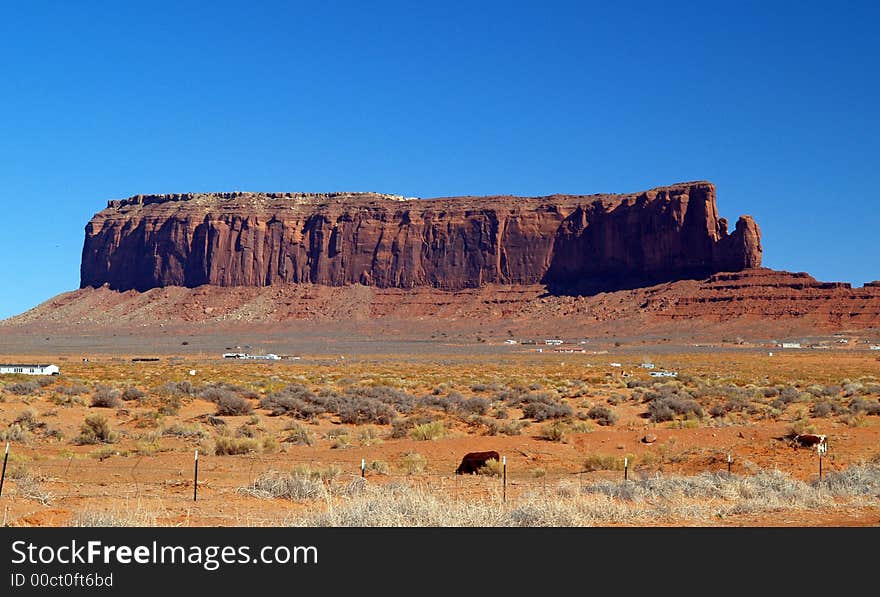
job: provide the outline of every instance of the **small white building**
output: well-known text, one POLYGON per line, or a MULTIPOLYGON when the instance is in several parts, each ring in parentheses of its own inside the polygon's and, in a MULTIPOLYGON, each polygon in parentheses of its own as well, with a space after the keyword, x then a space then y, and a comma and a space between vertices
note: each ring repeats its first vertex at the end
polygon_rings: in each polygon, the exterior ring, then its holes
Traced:
POLYGON ((517 340, 513 339, 508 339, 504 341, 505 344, 514 345, 518 344, 517 340))
POLYGON ((796 342, 784 342, 781 344, 781 348, 788 349, 799 349, 801 348, 801 344, 796 342))
POLYGON ((641 368, 648 369, 654 369, 655 367, 654 363, 646 362, 640 365, 641 368))
POLYGON ((13 374, 36 375, 56 375, 60 374, 60 370, 58 366, 50 364, 0 364, 0 374, 13 374))
POLYGON ((545 339, 545 345, 559 345, 563 344, 563 340, 559 339, 545 339))
POLYGON ((649 376, 656 377, 677 377, 677 372, 671 371, 652 371, 649 376))
POLYGON ((880 351, 880 345, 871 345, 870 348, 870 350, 875 350, 880 351))

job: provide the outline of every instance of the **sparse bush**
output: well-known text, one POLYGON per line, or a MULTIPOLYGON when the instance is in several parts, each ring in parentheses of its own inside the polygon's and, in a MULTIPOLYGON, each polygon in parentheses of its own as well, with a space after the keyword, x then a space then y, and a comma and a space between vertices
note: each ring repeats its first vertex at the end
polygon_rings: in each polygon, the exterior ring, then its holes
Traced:
POLYGON ((6 430, 0 433, 0 440, 4 441, 22 443, 29 443, 31 436, 31 432, 25 427, 17 423, 12 423, 6 430))
POLYGON ((546 425, 540 429, 538 437, 547 441, 560 442, 564 442, 566 435, 566 428, 559 422, 557 421, 550 424, 546 425))
MULTIPOLYGON (((588 472, 614 470, 618 470, 622 471, 624 468, 623 456, 611 455, 607 454, 595 453, 589 455, 584 462, 584 470, 588 472)), ((631 455, 627 455, 630 465, 634 465, 634 457, 631 455)))
POLYGON ((849 407, 849 411, 854 414, 859 413, 863 413, 867 415, 880 415, 880 403, 866 400, 860 397, 856 397, 851 400, 849 407))
POLYGON ((486 461, 482 466, 477 469, 476 474, 493 477, 501 477, 503 473, 503 464, 494 458, 486 461))
POLYGON ((312 446, 314 441, 313 435, 301 424, 293 422, 285 427, 285 431, 289 432, 287 436, 281 441, 297 445, 303 445, 312 446))
POLYGON ((3 389, 6 391, 16 395, 32 395, 40 389, 40 385, 35 381, 27 381, 25 382, 18 382, 7 385, 3 389))
POLYGON ((390 423, 396 414, 394 408, 383 402, 374 398, 353 398, 344 401, 339 405, 338 414, 341 422, 345 424, 362 424, 367 423, 386 424, 390 423))
POLYGON ((399 439, 407 436, 410 430, 415 426, 433 422, 435 418, 429 415, 417 415, 411 417, 393 420, 392 424, 391 439, 399 439))
POLYGON ((177 437, 187 439, 203 439, 208 437, 208 432, 199 425, 186 425, 182 423, 175 423, 162 430, 162 435, 164 436, 177 437))
POLYGON ((214 455, 240 455, 258 451, 260 444, 255 440, 251 438, 237 438, 226 436, 221 436, 217 435, 214 439, 213 451, 214 455))
POLYGON ((131 386, 126 388, 121 395, 122 400, 127 401, 143 401, 146 397, 146 393, 142 390, 136 387, 131 386))
POLYGON ((317 395, 306 387, 299 384, 292 384, 281 390, 273 393, 263 398, 259 404, 261 408, 269 410, 272 416, 287 414, 300 419, 311 419, 318 415, 328 411, 328 402, 334 407, 329 410, 335 410, 335 400, 319 399, 317 395))
POLYGON ((662 398, 651 401, 648 410, 650 420, 654 422, 661 422, 674 420, 676 416, 686 416, 692 414, 698 417, 703 417, 703 409, 697 402, 691 399, 683 399, 676 397, 670 397, 666 398, 662 398))
POLYGON ((569 417, 573 415, 573 410, 568 404, 555 402, 528 402, 522 408, 524 417, 533 419, 538 422, 550 419, 555 419, 569 417))
POLYGON ((426 469, 426 461, 423 455, 417 452, 409 452, 402 456, 401 463, 402 467, 405 472, 410 475, 419 474, 423 473, 426 469))
POLYGON ((366 469, 381 475, 387 475, 390 469, 389 465, 384 461, 378 460, 374 460, 366 465, 366 469))
POLYGON ((409 435, 413 439, 423 441, 435 440, 444 437, 446 433, 445 425, 440 421, 434 421, 434 422, 417 425, 410 430, 409 435))
POLYGON ((253 406, 250 401, 236 394, 227 391, 217 397, 216 405, 217 403, 216 415, 221 416, 233 416, 250 415, 253 411, 253 406))
POLYGON ((596 405, 588 411, 587 416, 602 426, 611 426, 615 424, 617 420, 617 416, 609 407, 602 405, 596 405))
POLYGON ((36 412, 32 409, 26 409, 20 413, 13 421, 14 424, 18 424, 23 428, 33 432, 39 425, 36 412))
POLYGON ((114 408, 119 406, 121 393, 116 389, 106 386, 98 386, 91 398, 91 406, 99 408, 114 408))
POLYGON ((265 473, 255 480, 252 486, 241 488, 241 492, 264 498, 278 498, 301 501, 323 498, 328 494, 322 479, 309 474, 296 473, 286 474, 271 471, 265 473))
POLYGON ((75 440, 77 444, 84 445, 102 443, 114 443, 117 439, 117 434, 113 432, 106 418, 100 414, 93 414, 85 417, 84 422, 80 430, 80 434, 75 440))
POLYGON ((417 402, 415 397, 405 392, 389 386, 381 385, 363 387, 357 386, 347 388, 345 396, 346 400, 342 403, 353 402, 365 399, 372 401, 376 401, 384 405, 391 407, 392 417, 395 411, 401 414, 409 414, 413 409, 417 402))

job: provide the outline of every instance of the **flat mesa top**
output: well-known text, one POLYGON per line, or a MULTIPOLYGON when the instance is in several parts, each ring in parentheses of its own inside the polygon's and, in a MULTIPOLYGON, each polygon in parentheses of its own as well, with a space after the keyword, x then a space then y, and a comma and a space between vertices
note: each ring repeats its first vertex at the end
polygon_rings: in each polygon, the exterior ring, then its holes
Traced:
POLYGON ((395 203, 418 202, 422 205, 435 202, 443 204, 471 204, 475 207, 489 206, 495 203, 515 201, 521 203, 572 201, 604 201, 619 202, 665 191, 675 195, 695 187, 705 187, 714 191, 714 185, 707 181, 694 181, 673 184, 635 193, 623 194, 599 194, 579 195, 555 194, 540 196, 491 195, 481 196, 472 195, 445 197, 426 198, 371 192, 339 192, 317 193, 281 192, 238 192, 155 194, 138 194, 125 199, 109 200, 107 210, 122 210, 157 204, 176 203, 202 207, 215 206, 253 206, 278 207, 286 205, 316 205, 339 204, 380 205, 384 203, 395 203))

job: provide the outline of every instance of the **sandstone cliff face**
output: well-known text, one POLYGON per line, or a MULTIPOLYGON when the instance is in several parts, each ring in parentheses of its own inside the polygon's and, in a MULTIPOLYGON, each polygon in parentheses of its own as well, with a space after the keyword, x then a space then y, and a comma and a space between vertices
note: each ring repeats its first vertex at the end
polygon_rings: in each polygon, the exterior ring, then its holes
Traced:
POLYGON ((225 193, 142 196, 111 202, 88 223, 82 257, 81 286, 143 291, 165 286, 262 286, 303 283, 337 286, 356 284, 385 288, 432 287, 451 291, 491 284, 545 284, 562 292, 609 290, 760 266, 762 252, 759 226, 749 217, 740 218, 733 233, 728 234, 726 220, 718 217, 713 184, 694 181, 628 195, 520 197, 499 196, 414 199, 370 193, 298 194, 225 193))

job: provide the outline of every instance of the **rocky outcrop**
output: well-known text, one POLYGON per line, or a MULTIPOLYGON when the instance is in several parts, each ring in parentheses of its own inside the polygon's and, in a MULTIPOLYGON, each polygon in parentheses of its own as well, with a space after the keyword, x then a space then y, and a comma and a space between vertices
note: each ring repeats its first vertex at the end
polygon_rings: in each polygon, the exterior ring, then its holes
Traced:
POLYGON ((298 194, 290 193, 248 193, 143 195, 112 202, 88 222, 81 264, 81 288, 107 285, 114 290, 143 290, 173 286, 253 287, 305 283, 333 286, 361 285, 382 288, 429 287, 452 291, 492 284, 543 284, 560 293, 596 292, 760 267, 762 250, 759 226, 748 216, 740 218, 733 233, 728 233, 726 220, 718 216, 713 184, 694 181, 627 195, 555 195, 543 197, 466 197, 417 199, 371 193, 298 194))

